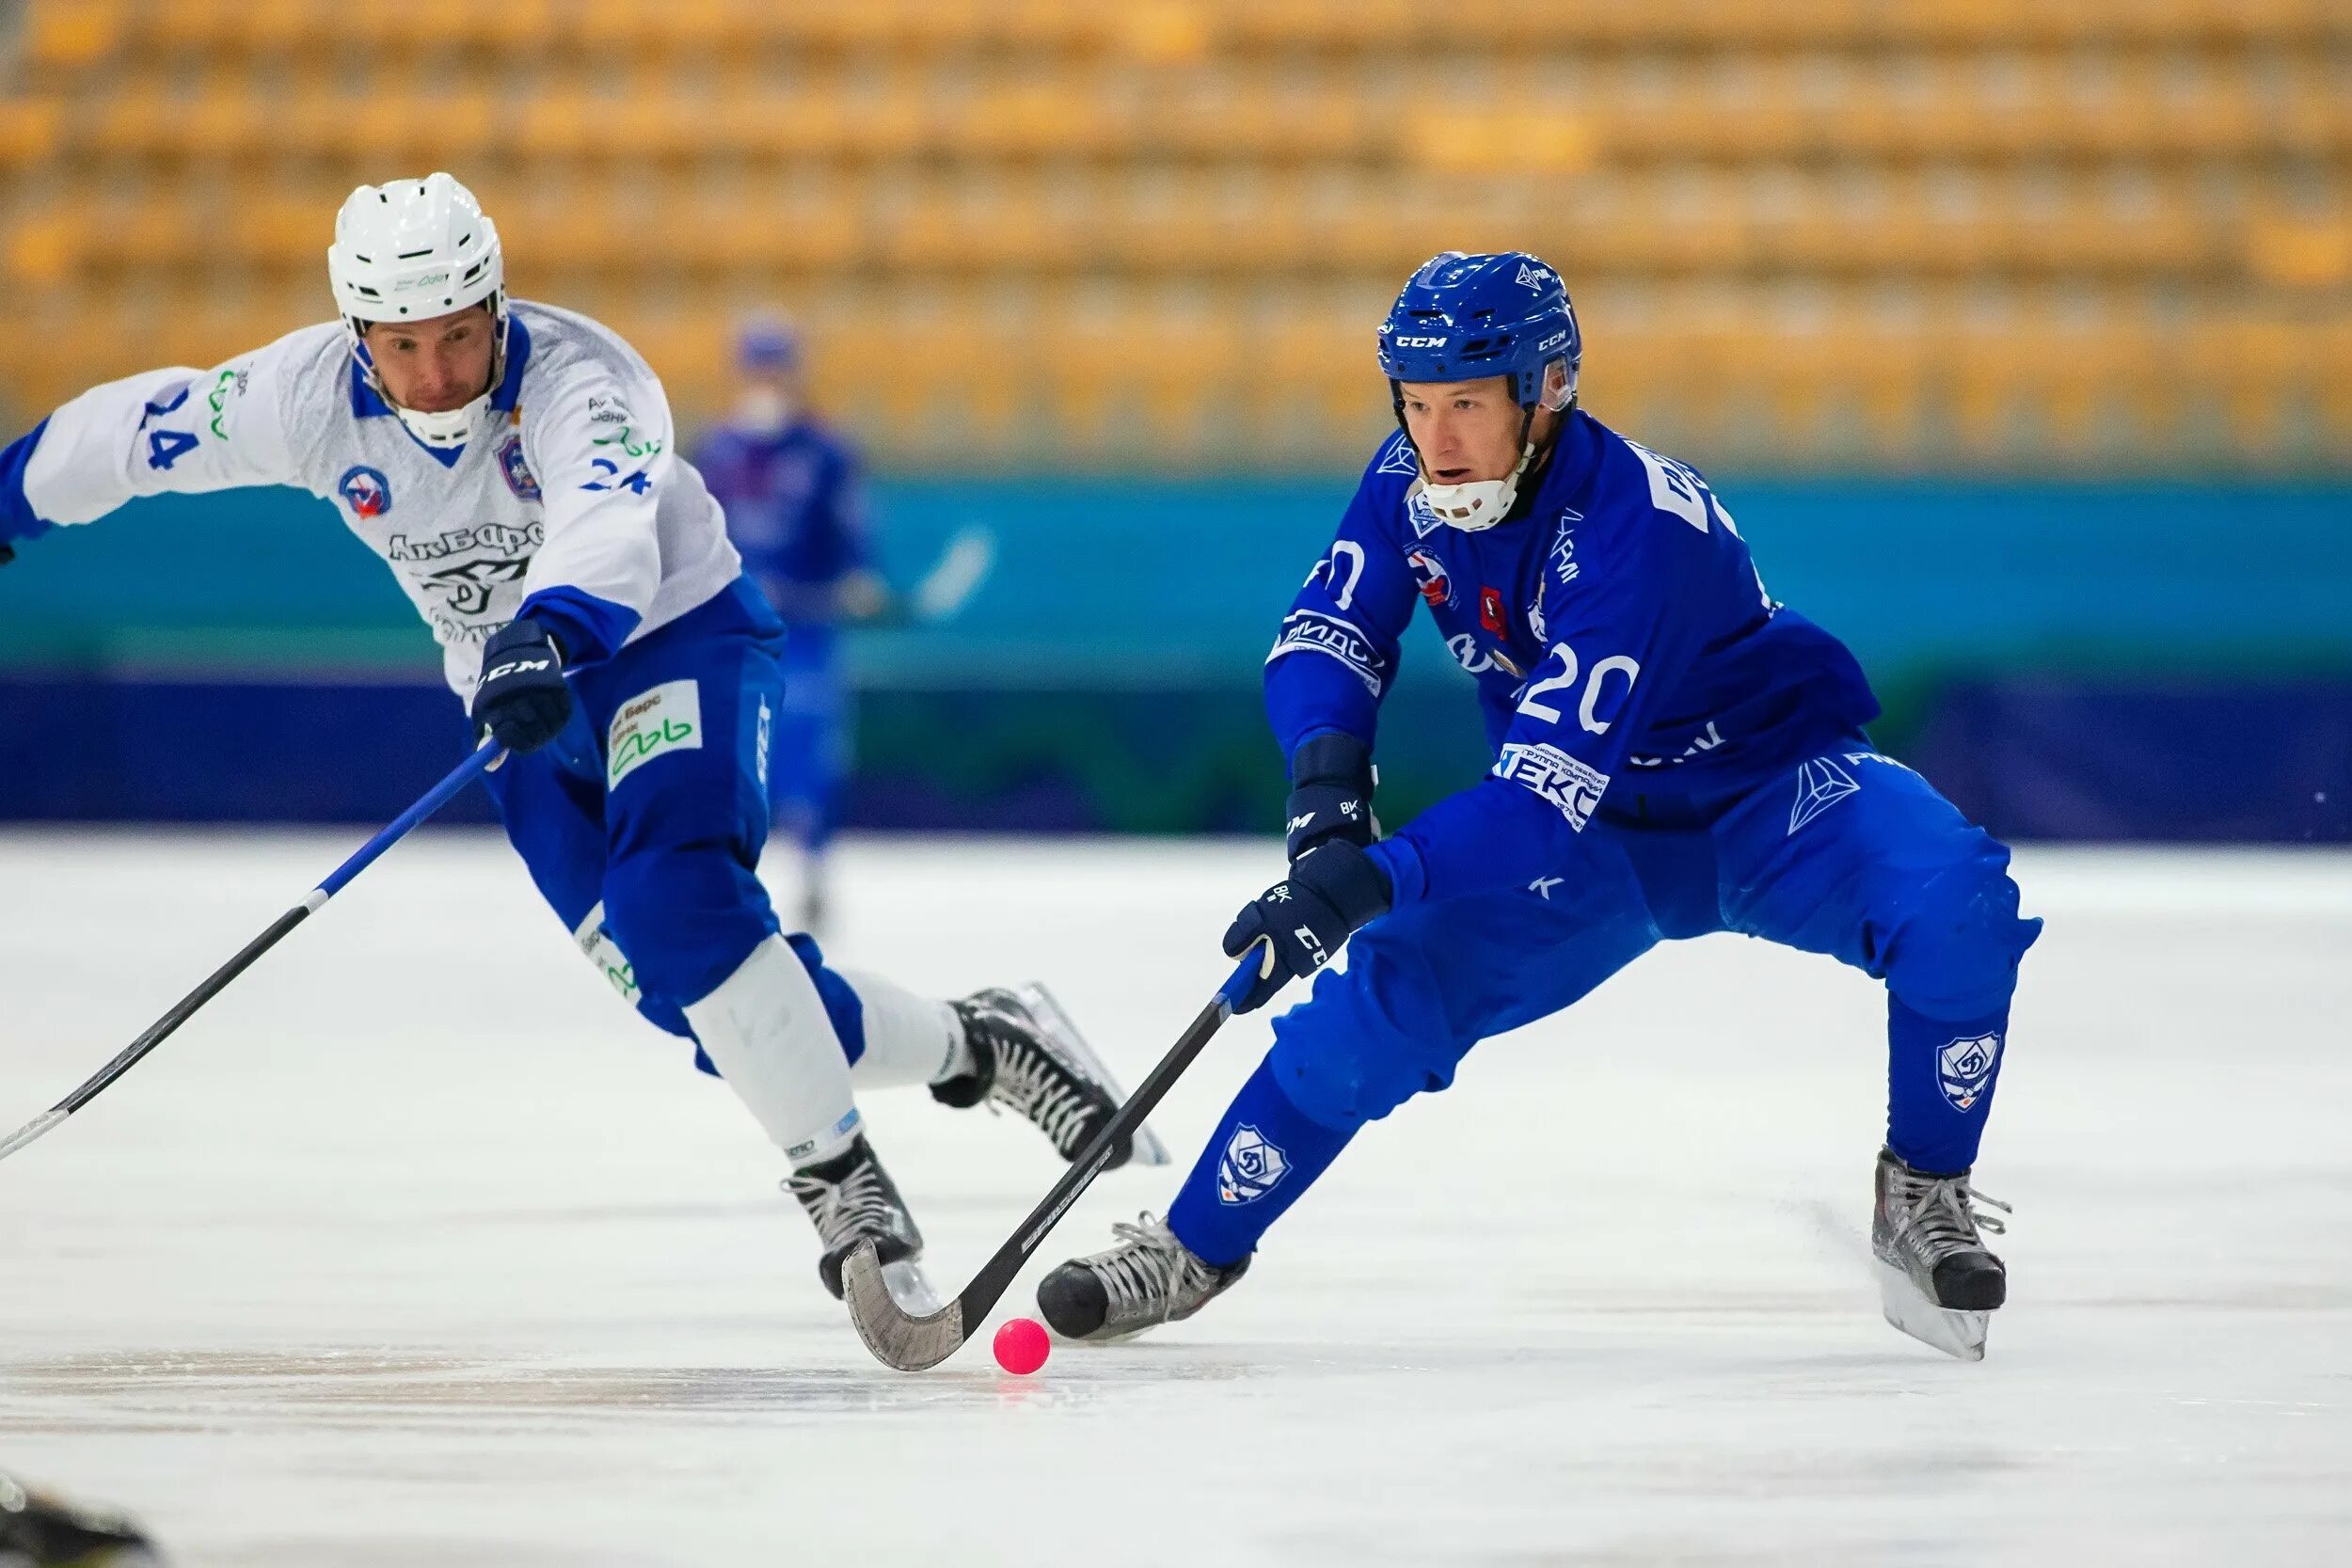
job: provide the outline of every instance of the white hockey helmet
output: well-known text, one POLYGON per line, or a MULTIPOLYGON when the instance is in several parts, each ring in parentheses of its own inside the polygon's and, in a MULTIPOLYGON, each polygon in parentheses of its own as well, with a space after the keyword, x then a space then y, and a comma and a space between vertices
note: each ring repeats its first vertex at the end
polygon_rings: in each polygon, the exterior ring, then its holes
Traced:
POLYGON ((327 258, 330 281, 355 356, 377 391, 421 443, 437 449, 462 446, 474 435, 504 370, 507 316, 501 250, 497 230, 468 188, 443 171, 426 177, 357 188, 341 208, 327 258), (481 396, 458 410, 431 414, 401 407, 388 395, 361 338, 368 323, 437 318, 486 301, 495 318, 494 352, 490 384, 481 396))

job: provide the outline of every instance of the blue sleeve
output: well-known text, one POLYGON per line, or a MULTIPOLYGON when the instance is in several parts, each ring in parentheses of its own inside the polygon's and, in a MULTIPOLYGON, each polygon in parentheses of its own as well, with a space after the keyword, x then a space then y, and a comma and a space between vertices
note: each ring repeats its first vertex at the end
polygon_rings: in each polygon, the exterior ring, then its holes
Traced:
POLYGON ((1565 862, 1658 703, 1676 687, 1694 657, 1696 617, 1677 610, 1705 567, 1708 545, 1680 518, 1637 503, 1583 526, 1576 575, 1564 579, 1548 567, 1542 596, 1549 651, 1520 689, 1491 773, 1477 784, 1440 800, 1373 850, 1401 902, 1523 887, 1565 862))
POLYGON ((1307 737, 1330 731, 1347 734, 1373 747, 1379 703, 1394 680, 1401 639, 1419 596, 1415 579, 1394 540, 1386 514, 1395 508, 1401 486, 1370 472, 1349 506, 1331 546, 1311 571, 1283 622, 1265 664, 1264 691, 1269 721, 1286 760, 1307 737))
POLYGON ((33 538, 48 531, 53 525, 34 513, 24 491, 25 469, 49 422, 45 418, 39 425, 0 451, 0 543, 33 538))
POLYGON ((516 617, 536 620, 555 639, 567 669, 600 663, 618 652, 643 618, 635 610, 599 597, 575 586, 562 585, 534 593, 522 603, 516 617))

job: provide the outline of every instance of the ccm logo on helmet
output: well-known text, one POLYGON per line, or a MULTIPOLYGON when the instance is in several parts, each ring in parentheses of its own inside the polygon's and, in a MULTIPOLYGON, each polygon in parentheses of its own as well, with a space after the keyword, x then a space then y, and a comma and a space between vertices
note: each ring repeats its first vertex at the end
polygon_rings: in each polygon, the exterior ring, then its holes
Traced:
POLYGON ((1393 341, 1397 346, 1406 348, 1430 348, 1443 346, 1448 341, 1445 336, 1430 337, 1400 336, 1393 341))

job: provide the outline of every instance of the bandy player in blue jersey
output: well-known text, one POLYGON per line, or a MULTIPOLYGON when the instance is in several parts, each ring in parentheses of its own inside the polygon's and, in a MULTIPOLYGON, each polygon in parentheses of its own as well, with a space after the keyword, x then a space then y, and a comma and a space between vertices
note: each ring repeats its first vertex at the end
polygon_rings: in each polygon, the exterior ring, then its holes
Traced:
POLYGON ((1229 956, 1260 949, 1263 974, 1242 1010, 1264 1005, 1291 979, 1314 977, 1311 998, 1275 1021, 1276 1044, 1225 1115, 1165 1219, 1120 1227, 1118 1245, 1054 1271, 1038 1289, 1042 1314, 1065 1338, 1113 1338, 1196 1312, 1243 1275, 1262 1237, 1371 1121, 1451 1083, 1458 1061, 1480 1040, 1565 1008, 1661 941, 1733 930, 1841 959, 1887 983, 1888 1132, 1876 1162, 1873 1239, 1888 1321, 1942 1350, 1974 1360, 2007 1285, 1969 1180, 2001 1067, 2016 972, 2041 924, 2021 916, 2007 850, 1863 734, 1879 707, 1856 661, 1835 637, 1772 598, 1730 513, 1695 470, 1616 433, 1577 406, 1581 332, 1558 273, 1534 256, 1444 253, 1414 273, 1380 329, 1378 356, 1402 429, 1375 453, 1335 538, 1283 622, 1264 673, 1268 715, 1290 766, 1289 876, 1243 908, 1223 940, 1229 956), (1372 816, 1375 724, 1415 606, 1425 606, 1476 687, 1495 760, 1486 776, 1381 839, 1372 816))
POLYGON ((746 325, 738 338, 737 360, 743 389, 731 417, 707 436, 691 458, 725 515, 730 538, 743 558, 745 574, 762 590, 786 625, 783 699, 776 718, 771 789, 776 822, 802 852, 802 929, 819 932, 827 909, 825 863, 851 756, 850 692, 841 659, 841 627, 880 618, 892 607, 866 544, 861 466, 851 445, 807 408, 799 335, 778 318, 760 318, 746 325))

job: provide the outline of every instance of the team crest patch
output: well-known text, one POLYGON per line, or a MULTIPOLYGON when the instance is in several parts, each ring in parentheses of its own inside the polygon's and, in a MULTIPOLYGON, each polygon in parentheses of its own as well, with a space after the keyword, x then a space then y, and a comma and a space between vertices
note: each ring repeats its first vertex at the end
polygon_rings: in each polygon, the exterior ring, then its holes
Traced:
POLYGON ((364 465, 355 465, 343 473, 337 483, 337 491, 357 517, 364 519, 384 515, 391 510, 392 497, 388 479, 379 469, 364 465))
POLYGON ((1958 1110, 1964 1113, 1972 1109, 1988 1089, 1995 1069, 2002 1042, 1998 1033, 1953 1040, 1941 1049, 1938 1065, 1940 1087, 1947 1101, 1958 1110))
POLYGON ((1837 802, 1858 792, 1860 786, 1853 777, 1831 758, 1823 757, 1806 761, 1799 767, 1796 796, 1791 809, 1787 836, 1791 836, 1837 802))
POLYGON ((1289 1169, 1288 1155, 1249 1124, 1237 1127, 1220 1156, 1217 1170, 1219 1198, 1223 1204, 1237 1205, 1255 1201, 1278 1185, 1289 1169))
POLYGON ((510 435, 498 448, 498 456, 504 478, 511 491, 521 500, 535 503, 542 499, 542 493, 538 483, 527 465, 519 435, 510 435))
POLYGON ((704 743, 697 684, 689 678, 661 684, 625 703, 614 715, 608 731, 608 791, 618 786, 627 776, 648 762, 667 752, 702 748, 704 743))

